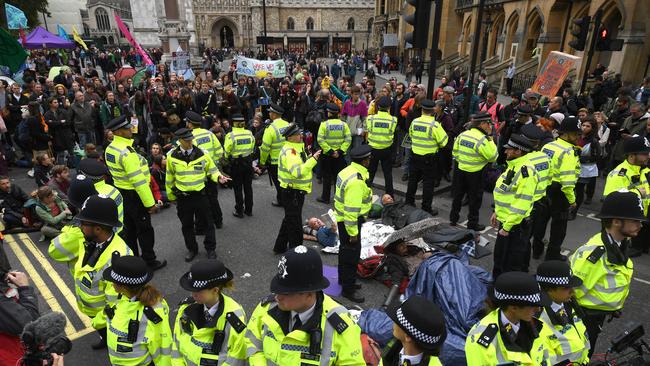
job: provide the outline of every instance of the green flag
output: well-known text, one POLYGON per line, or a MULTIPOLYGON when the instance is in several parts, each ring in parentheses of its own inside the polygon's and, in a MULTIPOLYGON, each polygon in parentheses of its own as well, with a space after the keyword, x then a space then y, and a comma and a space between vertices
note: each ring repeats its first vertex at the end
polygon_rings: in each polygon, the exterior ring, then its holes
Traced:
POLYGON ((16 39, 4 29, 0 27, 0 64, 8 67, 13 72, 17 72, 24 62, 28 55, 27 53, 16 39))

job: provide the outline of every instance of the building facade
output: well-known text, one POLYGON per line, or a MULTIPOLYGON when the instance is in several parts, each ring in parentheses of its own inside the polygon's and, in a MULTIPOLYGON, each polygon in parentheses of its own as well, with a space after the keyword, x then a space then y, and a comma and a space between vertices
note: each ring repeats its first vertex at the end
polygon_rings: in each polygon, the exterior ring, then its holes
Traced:
POLYGON ((283 49, 301 52, 313 50, 320 55, 366 48, 370 39, 370 27, 374 13, 374 0, 335 0, 331 1, 313 0, 267 0, 265 10, 261 0, 193 0, 193 12, 195 17, 197 38, 206 47, 258 48, 257 37, 264 35, 264 13, 266 13, 267 45, 268 49, 283 49))
POLYGON ((112 46, 128 43, 118 28, 114 14, 117 13, 129 29, 132 29, 133 23, 129 0, 88 0, 85 9, 80 10, 82 25, 82 29, 78 29, 79 32, 83 32, 83 37, 96 40, 99 45, 112 46))
MULTIPOLYGON (((571 34, 572 20, 588 15, 593 18, 600 9, 603 14, 603 23, 614 38, 624 39, 623 51, 609 52, 596 52, 590 68, 594 69, 597 63, 601 63, 616 73, 621 73, 623 80, 637 84, 645 75, 650 59, 650 39, 646 17, 650 9, 650 1, 646 0, 487 0, 480 34, 477 59, 483 61, 481 70, 486 72, 492 83, 500 81, 506 68, 512 61, 517 66, 517 74, 534 76, 551 51, 559 51, 563 42, 563 51, 581 57, 574 75, 581 75, 586 65, 586 52, 574 50, 567 45, 574 38, 571 34), (568 18, 569 26, 565 33, 565 24, 568 18)), ((443 0, 440 41, 438 45, 438 74, 446 73, 457 65, 468 69, 470 56, 475 36, 479 0, 443 0)), ((403 12, 411 12, 413 8, 400 10, 389 0, 375 0, 378 8, 376 17, 388 17, 389 31, 399 30, 399 55, 411 55, 418 50, 404 49, 404 33, 413 31, 399 16, 403 12), (391 25, 390 19, 396 19, 397 26, 391 25), (383 6, 384 14, 380 13, 382 2, 386 2, 383 6)), ((375 27, 382 25, 384 18, 375 19, 375 27)), ((433 24, 434 9, 431 10, 431 24, 433 24)), ((428 57, 429 50, 423 53, 428 57)))

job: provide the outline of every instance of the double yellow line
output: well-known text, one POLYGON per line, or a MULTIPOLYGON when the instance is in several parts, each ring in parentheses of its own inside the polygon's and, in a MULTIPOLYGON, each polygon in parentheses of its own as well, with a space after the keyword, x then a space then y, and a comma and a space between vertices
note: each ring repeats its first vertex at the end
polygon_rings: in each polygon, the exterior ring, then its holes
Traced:
POLYGON ((67 320, 65 329, 67 337, 71 340, 79 338, 93 331, 92 323, 90 318, 78 310, 75 295, 64 282, 45 256, 32 240, 25 234, 15 234, 5 236, 5 241, 10 247, 29 276, 34 285, 40 292, 52 311, 60 312, 64 314, 67 320), (77 317, 84 325, 84 329, 75 329, 67 313, 63 310, 59 301, 59 297, 55 297, 51 290, 44 281, 40 273, 44 273, 49 276, 77 317), (36 260, 41 268, 37 270, 32 262, 23 249, 27 249, 36 260))

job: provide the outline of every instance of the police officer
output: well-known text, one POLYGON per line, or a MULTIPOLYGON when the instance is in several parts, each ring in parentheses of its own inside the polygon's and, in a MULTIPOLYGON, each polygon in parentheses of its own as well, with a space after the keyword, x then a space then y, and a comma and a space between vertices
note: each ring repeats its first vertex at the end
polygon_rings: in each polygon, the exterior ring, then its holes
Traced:
POLYGON ((83 234, 84 243, 79 246, 78 259, 75 264, 73 276, 75 284, 75 292, 77 300, 77 305, 80 311, 93 319, 93 327, 98 330, 102 340, 90 346, 94 349, 106 348, 106 320, 102 311, 105 305, 112 306, 117 300, 117 293, 102 277, 102 273, 111 263, 112 257, 114 252, 124 255, 130 255, 131 251, 127 244, 112 229, 122 225, 119 221, 115 202, 107 196, 93 195, 86 199, 80 212, 76 217, 80 222, 80 227, 83 234))
MULTIPOLYGON (((610 172, 607 178, 603 194, 605 196, 614 191, 625 189, 634 192, 642 199, 644 206, 644 213, 648 216, 648 207, 650 204, 650 185, 649 181, 650 171, 646 166, 650 158, 650 145, 645 137, 635 136, 626 139, 623 143, 623 148, 627 159, 610 172)), ((647 252, 650 239, 650 235, 648 225, 644 224, 640 232, 636 237, 632 239, 632 245, 628 253, 629 257, 639 257, 644 251, 647 252)))
POLYGON ((171 365, 172 335, 169 323, 169 308, 160 291, 148 283, 153 278, 153 272, 147 268, 142 258, 130 256, 115 256, 112 265, 107 268, 100 277, 105 281, 112 282, 113 287, 122 297, 112 306, 107 306, 104 310, 109 328, 108 339, 109 359, 112 365, 136 366, 145 365, 171 365))
POLYGON ((322 195, 316 201, 328 204, 330 203, 331 189, 334 179, 342 169, 346 167, 345 155, 351 143, 351 133, 348 125, 339 119, 339 114, 340 110, 339 106, 333 103, 327 103, 326 107, 329 119, 320 123, 317 140, 323 152, 321 159, 321 171, 323 179, 322 184, 322 195))
MULTIPOLYGON (((90 179, 93 182, 98 194, 102 194, 107 196, 114 200, 118 208, 118 214, 120 222, 124 223, 124 218, 123 197, 117 188, 107 183, 103 178, 109 174, 107 166, 95 159, 84 158, 80 162, 78 168, 79 172, 90 179)), ((121 227, 119 229, 121 232, 121 227)))
POLYGON ((302 244, 302 208, 304 203, 305 195, 311 193, 312 183, 312 170, 315 166, 321 153, 321 150, 316 151, 313 155, 307 156, 304 149, 302 130, 296 124, 292 123, 285 128, 283 134, 286 141, 278 157, 278 176, 281 188, 282 199, 285 215, 275 242, 273 251, 277 254, 286 252, 287 244, 292 248, 302 244))
POLYGON ((441 366, 438 356, 446 338, 446 330, 444 314, 440 310, 436 304, 420 296, 411 296, 407 300, 386 312, 393 322, 393 340, 387 345, 387 349, 383 352, 380 365, 385 366, 410 365, 415 366, 441 366))
POLYGON ((150 215, 158 211, 149 183, 148 168, 133 147, 133 135, 130 122, 126 120, 126 116, 120 116, 110 121, 106 127, 113 132, 114 136, 113 140, 107 147, 105 151, 105 160, 116 187, 122 195, 124 208, 124 229, 121 234, 135 255, 141 255, 149 267, 155 270, 162 268, 168 264, 166 260, 160 261, 156 259, 154 248, 155 237, 150 215), (139 252, 138 243, 141 250, 139 252))
POLYGON ((411 122, 409 130, 409 134, 412 141, 411 146, 411 154, 409 166, 409 177, 405 203, 415 206, 415 197, 419 181, 423 180, 422 209, 436 216, 439 210, 433 208, 432 204, 434 189, 434 182, 436 155, 440 150, 448 144, 448 136, 441 124, 436 121, 433 115, 436 102, 426 99, 421 101, 422 115, 411 122))
POLYGON ((494 250, 494 257, 493 276, 497 278, 502 272, 517 271, 527 272, 528 261, 525 256, 529 253, 528 246, 528 217, 532 209, 535 190, 538 182, 538 176, 536 170, 529 162, 525 155, 532 151, 532 142, 520 135, 513 135, 505 146, 506 150, 508 167, 497 180, 493 194, 494 198, 495 211, 491 218, 491 226, 499 229, 494 250))
POLYGON ((452 153, 455 161, 452 189, 453 199, 450 215, 450 221, 454 226, 458 221, 463 197, 466 192, 469 200, 468 228, 479 232, 485 229, 484 225, 479 224, 479 210, 482 204, 483 182, 482 173, 485 166, 489 163, 495 162, 498 156, 497 147, 492 138, 492 132, 493 122, 490 114, 484 113, 471 116, 470 129, 462 133, 455 139, 452 153))
POLYGON ((543 295, 547 296, 550 301, 542 307, 539 319, 548 325, 553 332, 553 336, 550 340, 555 356, 551 363, 553 365, 564 363, 570 363, 580 365, 586 365, 589 361, 588 353, 590 347, 585 326, 582 319, 583 312, 574 298, 574 288, 582 286, 582 280, 573 274, 568 263, 556 260, 542 262, 538 267, 536 279, 543 291, 543 295))
MULTIPOLYGON (((74 268, 78 257, 79 249, 84 243, 85 239, 81 229, 79 220, 75 217, 73 220, 62 228, 61 233, 51 240, 48 250, 50 257, 56 261, 66 263, 72 275, 74 275, 74 268)), ((87 198, 97 193, 92 181, 83 175, 79 174, 71 179, 70 185, 68 191, 68 200, 78 211, 82 209, 83 204, 87 198)))
POLYGON ((551 163, 551 182, 547 189, 546 195, 549 201, 549 208, 547 217, 541 219, 542 221, 535 229, 533 244, 533 258, 539 258, 545 249, 543 241, 547 223, 551 218, 551 225, 547 251, 544 260, 558 259, 566 261, 566 257, 560 253, 562 243, 566 234, 569 211, 575 209, 575 185, 577 181, 580 169, 579 156, 575 146, 581 134, 581 127, 578 118, 571 116, 563 120, 559 129, 559 136, 556 141, 550 142, 543 146, 542 151, 549 156, 551 163))
POLYGON ((503 274, 496 278, 493 289, 489 295, 492 301, 498 308, 492 311, 471 328, 466 339, 465 350, 468 365, 485 365, 510 364, 532 366, 552 364, 553 350, 549 339, 553 334, 549 326, 534 316, 543 304, 539 285, 532 276, 526 273, 513 271, 503 274))
POLYGON ((301 245, 291 249, 283 255, 278 264, 278 272, 271 282, 270 290, 274 295, 269 296, 258 305, 251 316, 246 332, 246 347, 249 357, 248 361, 251 366, 314 364, 323 365, 365 365, 360 338, 360 328, 351 320, 346 308, 340 305, 322 291, 329 286, 329 281, 322 274, 322 262, 319 253, 312 249, 301 245))
POLYGON ((259 162, 260 166, 266 166, 271 180, 276 189, 276 201, 271 202, 273 206, 282 206, 281 195, 282 190, 278 176, 278 157, 285 141, 286 141, 282 133, 289 123, 283 119, 284 109, 275 103, 270 103, 268 110, 272 123, 265 129, 262 140, 262 144, 260 148, 260 158, 259 162))
POLYGON ((232 287, 233 274, 223 263, 215 259, 199 260, 180 279, 180 286, 184 289, 191 292, 191 296, 182 301, 176 317, 172 349, 172 365, 177 366, 204 365, 245 365, 246 351, 244 340, 246 325, 245 313, 241 305, 222 291, 232 287))
MULTIPOLYGON (((201 115, 193 111, 188 111, 185 115, 187 126, 194 137, 193 144, 206 152, 217 166, 224 155, 224 151, 218 139, 214 133, 201 127, 204 119, 201 115)), ((210 204, 210 209, 212 212, 212 219, 215 226, 218 230, 223 227, 223 216, 218 197, 218 184, 209 180, 206 183, 205 191, 210 204)), ((201 232, 207 227, 210 222, 203 222, 205 216, 201 215, 199 220, 197 220, 197 226, 201 232)))
POLYGON ((603 230, 589 239, 587 243, 579 247, 570 257, 571 267, 576 276, 580 277, 584 283, 576 289, 576 300, 585 313, 583 320, 586 326, 591 348, 589 354, 590 358, 595 349, 598 337, 606 317, 617 318, 621 316, 621 311, 628 296, 630 283, 633 273, 633 263, 625 253, 630 245, 630 238, 636 237, 641 229, 642 221, 646 220, 644 213, 641 199, 634 193, 627 191, 616 191, 606 196, 598 216, 601 220, 603 230))
POLYGON ((369 170, 369 185, 372 185, 379 163, 381 164, 385 182, 385 192, 391 196, 394 194, 392 172, 392 164, 391 149, 397 124, 397 119, 389 113, 392 102, 391 98, 387 96, 381 96, 377 103, 379 111, 375 114, 368 117, 366 122, 367 128, 367 136, 368 144, 373 148, 369 170))
POLYGON ((255 139, 251 131, 245 129, 245 118, 240 114, 234 114, 230 117, 233 124, 232 131, 225 136, 224 143, 225 156, 228 160, 230 165, 230 171, 235 199, 235 207, 234 216, 240 218, 244 218, 244 213, 248 216, 252 216, 253 199, 252 182, 253 177, 252 156, 255 145, 255 139))
MULTIPOLYGON (((179 145, 171 150, 167 155, 166 172, 166 179, 165 183, 169 202, 177 201, 177 214, 181 222, 185 245, 188 251, 185 257, 186 262, 192 261, 197 254, 198 250, 194 229, 194 217, 204 216, 205 222, 212 222, 212 212, 208 207, 210 203, 206 199, 205 184, 207 180, 224 183, 231 179, 221 174, 209 155, 203 150, 193 145, 194 137, 190 129, 182 128, 176 131, 175 135, 179 141, 179 145)), ((208 258, 216 258, 215 247, 216 249, 215 230, 210 224, 206 226, 204 244, 208 258)))
POLYGON ((366 299, 354 293, 359 286, 355 284, 357 265, 359 260, 361 247, 360 240, 361 225, 365 222, 364 217, 370 210, 372 198, 372 190, 366 183, 369 175, 368 170, 372 150, 369 145, 360 145, 351 149, 352 163, 340 172, 337 178, 335 196, 335 208, 339 237, 341 244, 339 248, 338 267, 339 281, 342 286, 343 296, 354 302, 362 302, 366 299))

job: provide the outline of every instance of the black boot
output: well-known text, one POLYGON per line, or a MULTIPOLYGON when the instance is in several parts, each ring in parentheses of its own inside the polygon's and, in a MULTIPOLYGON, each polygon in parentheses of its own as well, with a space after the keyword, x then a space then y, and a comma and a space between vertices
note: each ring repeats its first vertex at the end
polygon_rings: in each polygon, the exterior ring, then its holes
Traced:
POLYGON ((350 290, 343 290, 342 295, 345 298, 353 302, 358 303, 363 303, 365 300, 365 298, 361 296, 356 293, 356 290, 352 289, 350 290))

